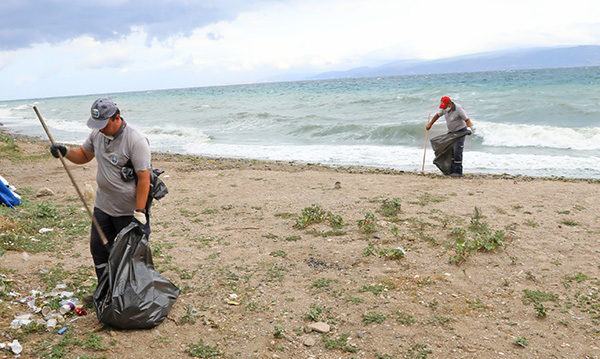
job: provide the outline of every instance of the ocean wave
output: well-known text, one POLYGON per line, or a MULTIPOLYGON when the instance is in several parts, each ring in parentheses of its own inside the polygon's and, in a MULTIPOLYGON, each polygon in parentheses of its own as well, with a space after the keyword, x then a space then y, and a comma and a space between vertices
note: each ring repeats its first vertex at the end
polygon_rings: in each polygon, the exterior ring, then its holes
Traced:
MULTIPOLYGON (((312 163, 320 163, 332 165, 358 165, 409 171, 420 171, 423 165, 423 150, 405 146, 357 146, 335 145, 246 145, 240 144, 188 143, 182 148, 188 154, 225 157, 285 161, 312 163)), ((506 173, 515 175, 554 176, 592 178, 600 176, 600 157, 553 156, 522 154, 517 153, 500 155, 476 151, 465 151, 464 168, 465 173, 490 173, 499 174, 506 173)), ((434 156, 433 151, 429 148, 426 153, 425 172, 439 173, 438 169, 432 163, 434 156)))
POLYGON ((421 143, 425 135, 425 124, 403 123, 399 124, 389 123, 351 123, 315 124, 313 120, 313 123, 302 124, 292 127, 287 130, 286 134, 299 140, 312 141, 322 141, 326 140, 330 142, 360 145, 407 145, 421 143))
POLYGON ((476 129, 476 135, 482 138, 482 142, 483 146, 502 147, 534 147, 581 150, 596 150, 600 149, 600 127, 584 128, 570 128, 540 125, 514 124, 505 124, 485 122, 478 122, 473 125, 476 129))
POLYGON ((158 142, 165 143, 169 143, 173 141, 179 141, 195 143, 199 142, 202 143, 211 141, 210 137, 197 128, 193 128, 189 127, 185 128, 179 127, 175 128, 161 127, 156 126, 151 128, 139 128, 149 139, 153 139, 158 142))
POLYGON ((465 171, 477 173, 478 172, 499 174, 501 173, 518 174, 540 176, 558 176, 592 178, 597 178, 600 174, 600 157, 590 156, 592 157, 556 156, 522 154, 493 154, 477 151, 469 152, 465 151, 465 159, 464 161, 465 171))

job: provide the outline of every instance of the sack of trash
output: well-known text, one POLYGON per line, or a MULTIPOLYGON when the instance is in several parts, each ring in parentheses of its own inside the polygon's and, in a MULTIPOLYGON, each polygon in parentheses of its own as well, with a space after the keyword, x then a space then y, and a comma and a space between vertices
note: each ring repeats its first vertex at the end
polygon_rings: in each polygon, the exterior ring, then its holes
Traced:
POLYGON ((154 267, 148 241, 142 228, 138 223, 133 222, 118 234, 110 253, 106 269, 99 280, 97 288, 94 294, 94 299, 98 320, 101 322, 120 329, 136 329, 151 328, 161 324, 168 314, 172 306, 180 294, 180 290, 171 282, 160 274, 154 267))
POLYGON ((444 134, 431 139, 430 141, 435 155, 433 162, 440 170, 443 174, 448 175, 452 172, 453 150, 453 146, 456 141, 463 137, 467 135, 467 131, 463 132, 457 132, 444 134))

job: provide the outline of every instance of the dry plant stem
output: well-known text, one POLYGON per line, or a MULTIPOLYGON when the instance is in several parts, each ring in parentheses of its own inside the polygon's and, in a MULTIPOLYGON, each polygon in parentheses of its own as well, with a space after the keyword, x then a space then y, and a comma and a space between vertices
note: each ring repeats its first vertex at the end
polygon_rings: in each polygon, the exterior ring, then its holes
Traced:
MULTIPOLYGON (((60 151, 58 151, 59 157, 63 166, 67 173, 77 193, 85 208, 92 220, 93 224, 96 228, 100 236, 102 241, 105 246, 109 243, 103 232, 99 224, 91 211, 84 198, 75 180, 67 166, 65 159, 60 151)), ((52 145, 55 145, 55 142, 44 121, 36 106, 32 106, 45 131, 52 145)))

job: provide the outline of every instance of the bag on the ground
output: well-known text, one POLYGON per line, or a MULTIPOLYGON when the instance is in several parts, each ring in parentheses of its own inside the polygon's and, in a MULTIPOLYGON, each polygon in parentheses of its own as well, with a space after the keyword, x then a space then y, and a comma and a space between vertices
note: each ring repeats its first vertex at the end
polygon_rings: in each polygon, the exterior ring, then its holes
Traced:
POLYGON ((162 323, 180 294, 180 290, 171 282, 160 274, 154 267, 148 241, 142 228, 139 224, 133 222, 118 234, 110 253, 106 269, 99 280, 97 288, 94 294, 94 302, 98 319, 101 322, 120 329, 135 329, 152 328, 162 323))
MULTIPOLYGON (((5 181, 0 180, 0 204, 5 204, 10 207, 14 209, 15 204, 16 205, 20 205, 21 203, 19 199, 15 194, 9 187, 11 185, 7 185, 3 182, 5 181)), ((0 179, 4 179, 1 177, 0 175, 0 179)))
POLYGON ((435 154, 435 159, 434 157, 433 163, 440 169, 443 174, 447 175, 451 174, 452 170, 453 152, 453 144, 462 137, 467 135, 467 131, 457 132, 444 134, 431 139, 431 144, 435 154))

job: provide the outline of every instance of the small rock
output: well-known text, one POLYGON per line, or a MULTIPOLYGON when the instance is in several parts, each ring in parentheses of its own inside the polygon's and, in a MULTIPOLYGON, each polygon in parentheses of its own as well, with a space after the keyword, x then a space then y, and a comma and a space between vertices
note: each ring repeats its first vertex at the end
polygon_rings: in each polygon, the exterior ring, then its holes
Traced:
POLYGON ((93 188, 91 184, 87 183, 89 184, 85 184, 84 191, 84 195, 83 193, 84 199, 88 202, 93 202, 93 201, 95 194, 94 188, 93 188))
POLYGON ((327 324, 323 322, 315 322, 317 323, 313 323, 308 326, 311 330, 321 333, 328 333, 330 330, 330 326, 327 324))
POLYGON ((361 331, 357 332, 357 337, 361 339, 364 338, 364 337, 366 333, 364 331, 361 331))
POLYGON ((315 338, 311 336, 311 337, 306 338, 303 343, 305 346, 310 347, 315 346, 317 342, 315 338))
POLYGON ((36 193, 36 197, 55 196, 55 193, 50 189, 46 187, 42 187, 44 188, 40 188, 36 193))

